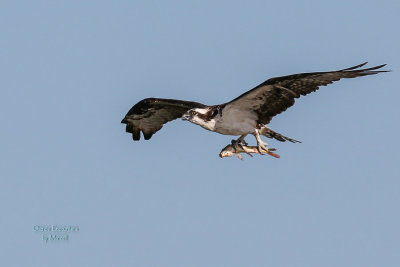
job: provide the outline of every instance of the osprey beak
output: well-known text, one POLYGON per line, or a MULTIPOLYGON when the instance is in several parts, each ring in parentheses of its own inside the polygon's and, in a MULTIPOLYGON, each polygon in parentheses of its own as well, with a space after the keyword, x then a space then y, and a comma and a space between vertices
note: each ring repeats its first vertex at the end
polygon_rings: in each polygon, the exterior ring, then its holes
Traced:
POLYGON ((190 115, 185 114, 180 118, 183 120, 189 120, 191 118, 190 115))

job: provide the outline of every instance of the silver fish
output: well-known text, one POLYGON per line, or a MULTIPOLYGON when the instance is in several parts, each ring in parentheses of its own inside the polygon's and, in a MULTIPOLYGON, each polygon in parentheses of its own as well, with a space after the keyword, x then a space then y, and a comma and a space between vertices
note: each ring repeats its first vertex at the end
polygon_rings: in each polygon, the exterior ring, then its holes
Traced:
POLYGON ((243 156, 239 153, 245 153, 250 156, 253 157, 252 153, 265 155, 263 154, 264 152, 265 153, 272 156, 276 158, 280 158, 281 157, 277 154, 270 152, 277 150, 273 148, 269 148, 267 152, 267 150, 262 150, 262 153, 259 152, 257 147, 256 146, 252 146, 240 145, 235 149, 232 144, 226 146, 226 147, 222 149, 219 155, 222 158, 227 157, 231 157, 235 155, 240 159, 243 160, 243 156))

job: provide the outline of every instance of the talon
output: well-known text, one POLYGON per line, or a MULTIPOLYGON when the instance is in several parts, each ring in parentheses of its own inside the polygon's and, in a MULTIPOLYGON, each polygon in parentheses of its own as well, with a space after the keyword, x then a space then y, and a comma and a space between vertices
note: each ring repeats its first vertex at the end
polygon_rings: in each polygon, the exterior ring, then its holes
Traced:
POLYGON ((241 143, 237 140, 232 140, 231 143, 233 147, 235 150, 236 151, 239 149, 237 148, 242 148, 241 145, 241 143))
POLYGON ((244 139, 245 135, 242 135, 241 137, 236 140, 231 140, 231 143, 233 147, 235 150, 235 152, 239 148, 243 150, 244 150, 242 145, 247 146, 247 142, 244 139))
POLYGON ((264 154, 264 151, 268 153, 269 152, 268 149, 268 144, 262 141, 260 137, 259 129, 256 129, 254 133, 254 135, 257 141, 257 149, 260 154, 264 154))
POLYGON ((268 144, 263 142, 259 142, 257 147, 260 154, 264 154, 264 151, 269 152, 268 148, 268 144))

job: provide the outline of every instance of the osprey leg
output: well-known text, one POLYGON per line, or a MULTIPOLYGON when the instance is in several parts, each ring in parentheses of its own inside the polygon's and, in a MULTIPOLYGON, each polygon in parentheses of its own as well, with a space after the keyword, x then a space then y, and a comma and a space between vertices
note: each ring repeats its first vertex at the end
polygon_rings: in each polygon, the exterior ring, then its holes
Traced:
POLYGON ((263 154, 263 150, 268 151, 268 144, 262 141, 260 136, 259 129, 255 129, 255 131, 254 135, 257 141, 257 145, 259 153, 262 154, 263 154))
POLYGON ((232 140, 231 143, 234 149, 236 150, 241 147, 239 146, 246 145, 244 146, 248 145, 246 141, 244 139, 247 135, 248 134, 243 134, 245 135, 241 135, 237 140, 232 140))

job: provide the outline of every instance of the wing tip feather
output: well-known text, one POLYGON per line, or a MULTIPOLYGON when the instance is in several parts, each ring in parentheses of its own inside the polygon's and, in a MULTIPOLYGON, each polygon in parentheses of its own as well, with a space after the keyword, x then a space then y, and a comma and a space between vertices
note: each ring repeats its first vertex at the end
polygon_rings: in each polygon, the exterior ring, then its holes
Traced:
POLYGON ((136 131, 138 132, 133 132, 132 135, 132 139, 135 141, 139 141, 140 139, 140 131, 136 131))
POLYGON ((352 70, 363 67, 364 66, 369 63, 367 62, 363 62, 365 63, 362 63, 358 65, 351 67, 343 69, 340 71, 345 71, 352 70))
MULTIPOLYGON (((368 68, 362 69, 358 69, 366 65, 369 62, 365 62, 356 66, 350 67, 339 71, 350 72, 367 72, 375 70, 380 69, 386 66, 388 64, 383 64, 368 68)), ((376 71, 376 73, 383 72, 389 72, 392 70, 378 70, 380 71, 376 71)), ((375 74, 374 72, 373 74, 375 74)))
POLYGON ((146 140, 148 140, 152 137, 153 133, 147 133, 143 132, 144 138, 146 140))

